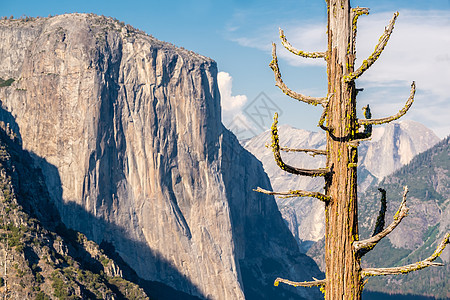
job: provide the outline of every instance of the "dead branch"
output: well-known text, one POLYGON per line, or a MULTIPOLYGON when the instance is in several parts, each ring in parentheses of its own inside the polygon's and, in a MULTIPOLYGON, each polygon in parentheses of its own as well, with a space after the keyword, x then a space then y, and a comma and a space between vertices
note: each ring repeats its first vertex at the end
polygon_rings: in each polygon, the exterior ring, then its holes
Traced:
POLYGON ((368 239, 360 241, 355 241, 353 244, 354 250, 362 256, 374 248, 377 243, 395 229, 400 223, 404 217, 406 217, 409 209, 406 206, 406 198, 408 191, 407 185, 404 188, 403 198, 398 210, 394 216, 393 221, 389 226, 380 232, 368 239))
MULTIPOLYGON (((280 147, 280 150, 286 152, 303 152, 308 154, 314 157, 317 155, 327 155, 327 150, 311 149, 301 149, 285 147, 280 147)), ((266 144, 265 146, 267 147, 271 147, 270 145, 266 144)))
POLYGON ((269 65, 274 73, 276 82, 276 86, 280 88, 285 94, 295 99, 309 104, 316 105, 318 104, 325 105, 327 101, 327 97, 322 97, 322 98, 306 96, 299 93, 293 91, 286 86, 281 77, 282 77, 279 69, 277 57, 276 52, 276 47, 275 43, 272 43, 272 56, 273 58, 269 65))
POLYGON ((380 198, 381 205, 378 217, 377 218, 373 234, 371 235, 374 236, 383 231, 385 223, 385 213, 387 208, 386 195, 386 190, 379 188, 378 190, 380 191, 381 195, 381 200, 380 198))
POLYGON ((379 57, 387 44, 387 43, 394 28, 395 22, 399 14, 400 13, 396 12, 391 20, 389 25, 385 28, 385 32, 383 34, 380 38, 378 43, 375 48, 374 52, 365 60, 363 62, 361 66, 355 71, 343 77, 346 83, 354 80, 361 76, 364 72, 372 66, 379 57))
POLYGON ((295 282, 285 279, 280 278, 276 278, 275 283, 274 281, 274 286, 278 286, 280 282, 289 285, 296 287, 305 287, 324 286, 326 283, 326 279, 322 280, 318 280, 314 278, 313 277, 314 281, 299 282, 295 282))
MULTIPOLYGON (((362 141, 366 141, 370 139, 372 135, 372 129, 373 129, 371 124, 368 125, 364 125, 364 131, 362 132, 357 132, 355 138, 354 142, 355 141, 361 142, 362 141)), ((371 119, 372 115, 371 113, 369 104, 366 105, 366 106, 362 108, 364 112, 364 117, 367 119, 371 119)))
POLYGON ((279 27, 279 32, 281 41, 283 46, 289 51, 294 54, 300 56, 307 58, 325 58, 326 54, 326 52, 307 52, 294 48, 287 40, 283 30, 279 27))
POLYGON ((321 155, 327 155, 327 150, 309 149, 299 149, 284 147, 280 147, 281 152, 282 151, 289 152, 303 152, 307 153, 312 156, 321 155))
POLYGON ((407 113, 407 112, 413 103, 414 101, 414 96, 416 91, 415 82, 413 81, 412 85, 411 83, 411 88, 410 95, 404 107, 396 114, 392 116, 384 118, 376 119, 362 119, 358 120, 358 124, 361 125, 378 125, 391 122, 398 119, 407 113))
MULTIPOLYGON (((367 15, 369 14, 369 10, 368 8, 364 8, 356 7, 357 8, 352 8, 351 12, 352 24, 352 33, 353 45, 356 45, 357 27, 357 21, 359 17, 360 16, 364 14, 367 15)), ((355 48, 353 52, 356 53, 356 49, 355 48)))
POLYGON ((283 198, 304 197, 311 197, 316 198, 324 202, 329 202, 332 198, 324 194, 317 192, 306 191, 300 190, 290 190, 286 192, 278 192, 268 191, 259 187, 256 189, 254 189, 254 191, 270 195, 274 195, 280 197, 278 198, 283 198))
POLYGON ((318 127, 319 127, 325 131, 331 131, 328 127, 324 125, 327 116, 328 110, 328 109, 330 101, 329 101, 331 97, 334 94, 331 94, 328 98, 328 100, 324 108, 320 118, 319 120, 318 127))
POLYGON ((440 263, 434 263, 433 261, 438 257, 439 257, 442 252, 446 246, 449 242, 450 236, 450 232, 448 232, 438 246, 432 255, 426 259, 415 263, 399 267, 385 268, 366 268, 362 269, 362 276, 365 277, 370 276, 391 275, 406 274, 410 272, 419 270, 431 266, 444 266, 440 263))
POLYGON ((312 169, 302 169, 290 166, 284 163, 282 159, 280 154, 280 150, 278 132, 277 126, 278 122, 278 115, 276 112, 274 116, 274 121, 271 129, 272 137, 272 144, 271 146, 274 154, 274 158, 278 166, 283 170, 289 173, 299 175, 316 177, 317 176, 324 176, 328 174, 329 170, 328 168, 312 169))

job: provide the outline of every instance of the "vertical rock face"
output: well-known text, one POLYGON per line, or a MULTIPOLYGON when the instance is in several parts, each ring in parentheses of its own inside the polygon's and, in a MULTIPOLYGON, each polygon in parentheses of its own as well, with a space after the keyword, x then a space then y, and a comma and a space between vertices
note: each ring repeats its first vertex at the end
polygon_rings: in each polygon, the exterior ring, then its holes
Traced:
POLYGON ((397 123, 390 124, 386 126, 380 127, 376 129, 370 143, 366 143, 361 149, 361 166, 372 174, 379 181, 410 162, 414 156, 425 151, 438 143, 440 139, 432 131, 421 124, 410 120, 405 120, 397 123))
MULTIPOLYGON (((214 61, 186 50, 164 43, 111 19, 91 15, 75 14, 42 19, 0 21, 0 79, 15 79, 9 86, 0 88, 2 107, 1 120, 9 125, 43 171, 49 191, 66 225, 82 232, 99 243, 103 241, 113 244, 121 256, 145 279, 162 281, 175 288, 204 298, 219 299, 269 299, 274 278, 277 274, 303 281, 321 275, 312 260, 298 253, 295 242, 282 220, 273 198, 251 192, 257 185, 270 189, 270 183, 259 162, 239 145, 238 140, 221 125, 219 95, 216 81, 217 69, 214 61)), ((315 292, 285 290, 278 288, 280 299, 298 292, 305 298, 315 298, 315 292)))

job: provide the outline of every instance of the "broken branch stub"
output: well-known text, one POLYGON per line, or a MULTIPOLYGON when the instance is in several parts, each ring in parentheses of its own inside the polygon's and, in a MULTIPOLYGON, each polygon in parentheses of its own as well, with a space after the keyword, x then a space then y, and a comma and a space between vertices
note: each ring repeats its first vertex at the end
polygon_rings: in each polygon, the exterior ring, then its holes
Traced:
POLYGON ((411 88, 410 95, 404 107, 396 114, 392 116, 378 119, 362 119, 358 120, 358 124, 366 126, 367 125, 378 125, 388 123, 398 119, 404 115, 405 115, 412 105, 414 101, 414 96, 416 91, 415 82, 413 81, 412 85, 411 83, 411 88))

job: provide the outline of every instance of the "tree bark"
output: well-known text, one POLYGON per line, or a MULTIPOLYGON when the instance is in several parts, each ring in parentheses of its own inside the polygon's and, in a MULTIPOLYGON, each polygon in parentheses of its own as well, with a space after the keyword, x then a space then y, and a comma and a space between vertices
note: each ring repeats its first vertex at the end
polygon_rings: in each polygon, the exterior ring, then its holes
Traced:
MULTIPOLYGON (((385 124, 397 119, 406 113, 414 101, 415 83, 411 84, 411 92, 405 106, 395 115, 379 119, 372 119, 368 104, 364 109, 364 119, 358 120, 356 114, 356 96, 358 91, 355 87, 355 80, 373 65, 379 57, 390 38, 398 13, 396 12, 378 42, 373 53, 366 59, 356 71, 354 70, 357 21, 359 16, 368 13, 368 8, 351 8, 349 0, 327 0, 328 16, 328 48, 326 52, 307 52, 294 48, 288 41, 280 28, 280 37, 284 46, 292 53, 308 58, 323 58, 327 61, 328 89, 327 96, 322 98, 310 97, 290 90, 283 81, 279 70, 275 44, 273 42, 271 67, 274 72, 276 84, 284 93, 293 98, 305 103, 324 106, 324 110, 319 121, 319 127, 327 132, 327 150, 321 151, 306 149, 292 149, 279 146, 277 123, 279 115, 275 114, 272 129, 272 148, 277 165, 289 173, 306 176, 325 176, 325 194, 299 190, 291 190, 283 192, 271 192, 259 188, 255 191, 285 197, 314 197, 325 202, 326 231, 325 246, 326 279, 306 282, 297 282, 277 277, 274 283, 276 287, 280 282, 294 286, 321 286, 327 300, 346 299, 361 300, 364 276, 373 276, 406 273, 432 266, 442 265, 434 262, 450 240, 450 233, 446 234, 433 255, 422 261, 401 267, 387 268, 373 268, 361 269, 360 262, 362 256, 373 248, 379 241, 393 230, 406 215, 408 209, 405 205, 407 190, 406 186, 402 204, 392 224, 383 230, 382 226, 377 227, 373 237, 359 242, 358 231, 357 208, 357 165, 358 159, 357 148, 360 142, 370 138, 373 125, 385 124), (285 164, 280 156, 280 150, 310 152, 316 154, 327 155, 327 167, 315 170, 302 169, 285 164), (364 132, 359 132, 360 126, 364 126, 364 132)), ((379 217, 384 219, 383 208, 379 217)))
POLYGON ((358 240, 357 199, 357 146, 349 142, 354 141, 358 127, 356 115, 356 94, 354 81, 346 82, 343 77, 353 72, 355 56, 355 48, 352 30, 353 20, 349 0, 327 0, 328 10, 328 50, 327 54, 328 94, 333 94, 327 109, 327 149, 329 153, 327 159, 327 167, 331 169, 331 174, 326 180, 326 195, 330 197, 331 201, 326 203, 326 240, 325 248, 326 272, 325 299, 361 299, 362 286, 360 261, 352 247, 353 241, 358 240))

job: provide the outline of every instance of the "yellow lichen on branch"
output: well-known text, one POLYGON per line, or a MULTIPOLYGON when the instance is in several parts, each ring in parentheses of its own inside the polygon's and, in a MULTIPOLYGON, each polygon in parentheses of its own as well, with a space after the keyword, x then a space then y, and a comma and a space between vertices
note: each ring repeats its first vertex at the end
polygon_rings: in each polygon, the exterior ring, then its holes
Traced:
POLYGON ((301 56, 307 58, 325 58, 326 56, 326 52, 307 52, 294 48, 287 40, 283 30, 279 28, 280 39, 282 43, 282 44, 287 50, 296 55, 301 56))
POLYGON ((278 125, 278 115, 279 114, 275 113, 274 120, 273 124, 271 128, 272 138, 272 142, 271 146, 273 151, 275 161, 279 167, 289 173, 299 175, 316 177, 317 176, 324 176, 328 174, 329 170, 328 168, 312 169, 303 169, 294 167, 287 164, 281 158, 279 142, 277 123, 278 125))
MULTIPOLYGON (((353 8, 351 12, 352 14, 352 37, 353 41, 352 44, 355 45, 356 45, 357 25, 357 21, 359 17, 360 16, 366 14, 364 15, 368 15, 369 14, 369 10, 368 8, 364 8, 356 7, 357 8, 353 8)), ((354 54, 356 54, 356 49, 353 49, 354 54)))
POLYGON ((274 195, 280 197, 278 198, 283 198, 304 197, 312 197, 320 200, 324 202, 328 202, 332 199, 328 196, 324 194, 317 192, 306 191, 300 190, 291 190, 284 192, 280 192, 268 191, 259 187, 256 189, 254 189, 254 191, 270 195, 274 195))
POLYGON ((373 276, 393 275, 406 274, 415 271, 423 269, 430 266, 443 266, 443 264, 434 262, 441 254, 444 249, 449 242, 450 236, 450 232, 448 232, 441 241, 432 255, 426 259, 422 261, 416 262, 416 263, 398 267, 386 268, 366 268, 362 269, 362 277, 373 276))
POLYGON ((364 72, 372 66, 379 57, 383 51, 387 43, 394 28, 395 22, 399 14, 400 13, 396 12, 390 22, 389 26, 385 28, 385 32, 380 38, 378 43, 375 48, 374 52, 365 60, 363 61, 361 66, 355 71, 343 77, 345 82, 349 82, 354 80, 361 76, 364 72))
POLYGON ((358 120, 358 124, 361 125, 378 125, 388 123, 398 119, 404 115, 405 115, 412 105, 414 101, 415 92, 416 92, 415 82, 413 81, 412 85, 411 83, 411 88, 410 95, 404 107, 396 114, 392 116, 378 119, 362 119, 358 120))
POLYGON ((279 69, 277 56, 276 53, 276 47, 275 43, 272 43, 272 60, 269 65, 274 73, 276 82, 276 86, 280 88, 285 94, 292 98, 309 104, 316 105, 320 104, 321 105, 325 105, 328 99, 325 97, 320 98, 307 96, 293 91, 286 86, 282 79, 281 73, 279 69))
POLYGON ((276 278, 275 283, 274 281, 274 286, 278 286, 280 282, 282 283, 296 287, 308 287, 323 286, 326 284, 326 280, 319 280, 315 279, 314 281, 296 282, 285 279, 280 278, 276 278))

